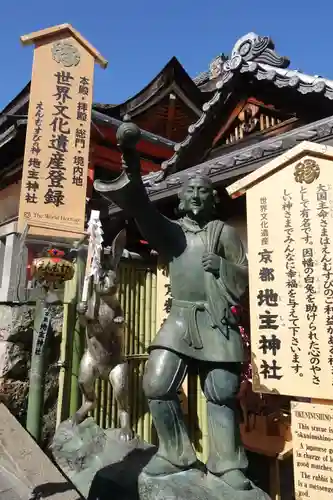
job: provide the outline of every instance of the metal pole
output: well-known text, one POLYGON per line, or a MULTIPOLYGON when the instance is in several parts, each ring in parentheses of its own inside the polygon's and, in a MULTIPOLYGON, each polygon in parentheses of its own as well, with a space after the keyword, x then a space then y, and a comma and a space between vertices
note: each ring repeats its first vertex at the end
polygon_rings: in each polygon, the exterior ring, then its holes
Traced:
POLYGON ((86 257, 86 249, 80 248, 77 255, 75 274, 76 272, 76 296, 74 301, 71 306, 73 309, 73 313, 70 320, 70 328, 72 331, 72 343, 71 362, 70 400, 69 405, 69 412, 71 417, 75 413, 80 405, 80 401, 81 393, 78 384, 78 380, 80 363, 84 348, 85 336, 82 328, 79 322, 77 313, 76 312, 76 306, 79 302, 81 298, 84 274, 85 273, 86 257))
POLYGON ((61 347, 61 354, 59 362, 60 369, 56 427, 64 420, 73 415, 77 409, 79 394, 77 387, 78 366, 80 361, 80 357, 73 353, 82 350, 84 332, 78 331, 77 317, 76 308, 81 296, 85 261, 86 259, 86 250, 82 247, 82 241, 77 243, 78 249, 75 265, 75 274, 71 281, 66 282, 65 289, 64 298, 62 338, 61 347))
POLYGON ((44 368, 45 348, 44 350, 45 340, 44 338, 44 345, 39 346, 41 331, 41 327, 44 320, 44 314, 46 310, 44 300, 38 299, 36 303, 33 332, 33 348, 32 352, 29 383, 28 407, 27 412, 26 429, 39 444, 41 436, 41 425, 43 413, 44 401, 44 377, 45 375, 44 368))

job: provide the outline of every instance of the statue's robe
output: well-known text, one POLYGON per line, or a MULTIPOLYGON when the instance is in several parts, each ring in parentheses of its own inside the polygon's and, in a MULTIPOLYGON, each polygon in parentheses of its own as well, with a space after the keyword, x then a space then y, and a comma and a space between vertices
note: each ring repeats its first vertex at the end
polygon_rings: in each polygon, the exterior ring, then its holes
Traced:
POLYGON ((178 221, 173 221, 163 216, 150 201, 139 176, 133 175, 126 187, 108 193, 108 197, 113 200, 130 215, 134 218, 142 235, 159 254, 168 265, 171 285, 172 307, 169 315, 158 333, 149 349, 165 348, 196 360, 216 362, 244 362, 243 345, 236 319, 231 310, 232 306, 239 303, 248 286, 248 273, 246 253, 242 243, 234 228, 218 220, 211 221, 203 228, 193 228, 193 223, 188 224, 186 217, 178 221), (218 275, 205 271, 202 262, 202 257, 205 252, 212 252, 222 257, 218 275))
POLYGON ((243 345, 236 319, 231 310, 232 305, 238 304, 247 287, 247 276, 246 256, 243 246, 233 228, 217 220, 208 223, 203 229, 194 232, 186 228, 186 219, 180 221, 179 225, 184 231, 186 239, 186 247, 181 255, 172 259, 169 263, 169 269, 171 285, 172 304, 170 313, 154 340, 150 349, 157 348, 165 348, 170 349, 188 357, 203 361, 226 362, 240 362, 244 361, 243 345), (202 263, 203 254, 209 251, 222 257, 218 276, 204 270, 202 263))

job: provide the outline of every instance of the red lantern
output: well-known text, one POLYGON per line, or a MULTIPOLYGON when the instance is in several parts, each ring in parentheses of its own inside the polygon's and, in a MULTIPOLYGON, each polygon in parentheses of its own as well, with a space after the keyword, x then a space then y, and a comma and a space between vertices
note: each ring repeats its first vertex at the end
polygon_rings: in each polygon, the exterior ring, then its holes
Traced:
POLYGON ((74 275, 74 265, 69 261, 63 258, 65 252, 55 249, 51 249, 47 250, 49 257, 42 257, 34 259, 31 266, 31 276, 36 279, 36 281, 43 285, 52 284, 59 284, 72 279, 74 275))

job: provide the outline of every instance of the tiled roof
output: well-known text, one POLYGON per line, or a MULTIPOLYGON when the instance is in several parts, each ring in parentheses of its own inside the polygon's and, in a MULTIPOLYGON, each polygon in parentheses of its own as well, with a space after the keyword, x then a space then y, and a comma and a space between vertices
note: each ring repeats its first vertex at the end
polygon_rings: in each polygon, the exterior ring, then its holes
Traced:
MULTIPOLYGON (((256 144, 239 149, 207 161, 185 170, 173 174, 166 177, 161 181, 159 179, 159 172, 151 173, 143 177, 143 181, 150 198, 153 200, 161 199, 176 193, 186 178, 201 174, 207 175, 211 178, 213 182, 222 182, 249 172, 254 170, 272 158, 281 154, 304 140, 322 143, 333 142, 333 116, 329 117, 303 126, 275 137, 264 140, 256 144)), ((113 204, 109 207, 110 215, 121 211, 113 204)))
POLYGON ((147 187, 148 192, 153 192, 164 188, 168 185, 182 184, 184 179, 197 173, 213 176, 221 171, 226 172, 253 162, 258 160, 279 154, 300 142, 305 140, 316 141, 322 140, 333 134, 333 116, 306 125, 272 138, 264 140, 256 144, 239 149, 207 161, 193 167, 169 176, 163 181, 157 183, 158 173, 149 174, 144 177, 144 182, 147 187))
MULTIPOLYGON (((321 94, 328 99, 333 100, 333 81, 317 76, 310 76, 295 70, 288 69, 290 59, 276 54, 274 42, 268 37, 262 37, 254 33, 249 33, 237 41, 228 60, 223 63, 221 75, 216 84, 216 89, 212 98, 204 104, 202 114, 198 120, 189 127, 187 137, 181 142, 174 146, 174 155, 162 164, 162 171, 159 178, 160 181, 167 175, 175 170, 176 165, 181 155, 183 155, 198 133, 214 113, 214 111, 229 90, 236 75, 249 73, 258 80, 265 80, 269 81, 278 88, 288 87, 296 90, 302 94, 314 93, 321 94)), ((201 73, 196 79, 203 80, 205 73, 201 73)))
POLYGON ((199 73, 200 74, 193 78, 194 83, 199 86, 200 86, 200 84, 204 83, 209 80, 210 74, 210 72, 208 71, 207 71, 199 73))

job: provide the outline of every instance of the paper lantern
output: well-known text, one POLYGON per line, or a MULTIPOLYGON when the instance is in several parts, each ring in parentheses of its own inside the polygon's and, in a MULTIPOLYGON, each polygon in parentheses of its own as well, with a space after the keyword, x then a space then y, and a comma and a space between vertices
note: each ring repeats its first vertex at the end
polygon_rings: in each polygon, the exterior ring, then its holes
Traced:
POLYGON ((31 266, 31 276, 40 284, 60 284, 73 278, 74 274, 74 265, 69 261, 63 258, 65 252, 55 249, 51 249, 47 251, 49 256, 41 257, 34 259, 31 266))

